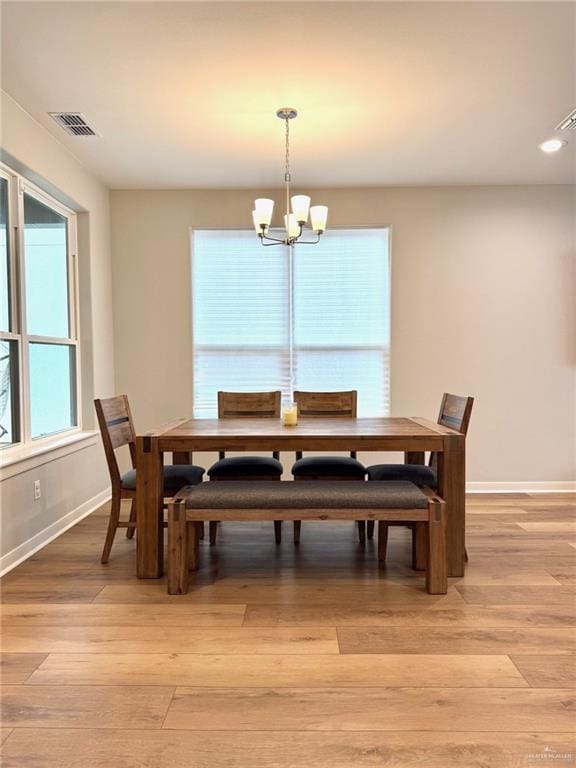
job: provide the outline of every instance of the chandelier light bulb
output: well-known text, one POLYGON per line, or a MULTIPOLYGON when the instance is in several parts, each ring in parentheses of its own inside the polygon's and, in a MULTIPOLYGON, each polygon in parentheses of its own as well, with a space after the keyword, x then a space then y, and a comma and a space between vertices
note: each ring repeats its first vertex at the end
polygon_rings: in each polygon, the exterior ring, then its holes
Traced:
POLYGON ((272 218, 274 203, 272 199, 260 198, 255 200, 255 210, 257 213, 259 218, 259 222, 267 227, 270 225, 272 218))
POLYGON ((303 195, 296 195, 291 198, 292 211, 298 223, 303 225, 307 222, 308 218, 311 199, 309 196, 303 195))
POLYGON ((300 232, 300 227, 295 215, 293 213, 284 216, 285 229, 289 238, 295 238, 299 236, 300 232))
POLYGON ((252 215, 255 230, 257 234, 261 234, 263 227, 265 232, 269 228, 265 221, 262 221, 262 217, 260 212, 256 210, 253 210, 252 215))
POLYGON ((313 230, 318 233, 322 233, 326 230, 326 226, 328 213, 328 207, 323 205, 317 205, 310 208, 311 225, 313 230))

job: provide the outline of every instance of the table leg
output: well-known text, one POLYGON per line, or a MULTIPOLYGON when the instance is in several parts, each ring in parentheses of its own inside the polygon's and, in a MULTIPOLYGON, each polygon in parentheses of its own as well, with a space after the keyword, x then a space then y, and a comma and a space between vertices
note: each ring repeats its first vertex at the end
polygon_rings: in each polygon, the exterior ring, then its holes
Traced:
POLYGON ((444 450, 437 453, 438 465, 438 489, 440 496, 446 501, 446 532, 448 575, 454 577, 460 577, 464 575, 465 567, 465 446, 464 437, 449 436, 444 442, 444 450))
POLYGON ((159 452, 156 438, 148 436, 136 437, 137 513, 137 577, 142 578, 159 578, 163 575, 164 557, 163 526, 163 455, 159 452))
POLYGON ((404 464, 418 464, 425 465, 425 452, 404 452, 404 464))

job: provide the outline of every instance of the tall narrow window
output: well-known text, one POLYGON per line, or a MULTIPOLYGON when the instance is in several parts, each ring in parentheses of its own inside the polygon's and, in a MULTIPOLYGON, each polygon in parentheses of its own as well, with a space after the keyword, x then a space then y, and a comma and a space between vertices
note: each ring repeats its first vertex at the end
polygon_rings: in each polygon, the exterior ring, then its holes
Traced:
POLYGON ((359 416, 386 415, 389 411, 389 250, 388 229, 329 230, 320 244, 309 248, 296 246, 293 252, 292 280, 288 249, 281 247, 262 248, 250 231, 196 231, 193 235, 192 273, 194 369, 194 413, 196 417, 216 416, 216 394, 218 390, 252 391, 280 389, 286 401, 290 398, 292 389, 323 390, 358 389, 359 416))
POLYGON ((24 234, 26 327, 30 340, 29 361, 31 436, 35 438, 69 429, 76 424, 75 353, 70 314, 70 264, 68 242, 68 218, 29 194, 24 193, 24 234))
POLYGON ((0 310, 0 445, 24 443, 75 429, 78 424, 77 382, 78 376, 78 353, 74 257, 75 243, 75 215, 21 177, 4 167, 0 172, 0 297, 2 302, 0 310))

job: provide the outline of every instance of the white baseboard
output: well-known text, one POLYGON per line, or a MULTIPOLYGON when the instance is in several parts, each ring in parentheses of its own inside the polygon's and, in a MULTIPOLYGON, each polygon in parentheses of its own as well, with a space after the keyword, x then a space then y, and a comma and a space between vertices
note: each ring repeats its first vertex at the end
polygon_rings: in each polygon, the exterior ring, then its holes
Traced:
POLYGON ((468 482, 465 490, 469 493, 551 493, 572 492, 576 493, 576 481, 526 481, 522 482, 468 482))
POLYGON ((0 558, 0 577, 11 570, 73 526, 109 500, 111 496, 110 489, 108 488, 85 502, 50 525, 0 558))

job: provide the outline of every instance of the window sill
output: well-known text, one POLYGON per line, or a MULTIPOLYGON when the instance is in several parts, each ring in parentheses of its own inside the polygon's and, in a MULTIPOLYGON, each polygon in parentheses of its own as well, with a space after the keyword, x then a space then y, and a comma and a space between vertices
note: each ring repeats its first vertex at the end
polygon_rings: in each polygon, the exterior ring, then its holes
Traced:
POLYGON ((97 444, 99 440, 98 432, 84 431, 63 436, 37 445, 7 449, 0 454, 0 482, 14 476, 31 470, 35 468, 97 444))

